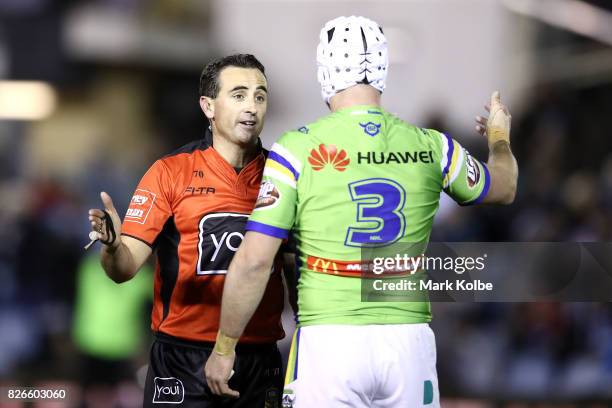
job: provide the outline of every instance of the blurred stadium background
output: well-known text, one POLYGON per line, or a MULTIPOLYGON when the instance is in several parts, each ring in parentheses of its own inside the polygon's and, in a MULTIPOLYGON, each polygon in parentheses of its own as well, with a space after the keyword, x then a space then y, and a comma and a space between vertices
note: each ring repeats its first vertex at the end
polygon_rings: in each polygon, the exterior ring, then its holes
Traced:
MULTIPOLYGON (((201 135, 207 123, 199 110, 197 89, 200 70, 211 58, 238 51, 253 53, 265 64, 272 94, 262 139, 267 147, 285 130, 297 128, 326 113, 316 80, 315 53, 319 29, 326 20, 341 15, 365 15, 382 24, 390 42, 391 67, 383 103, 406 121, 446 131, 483 159, 487 149, 471 124, 495 88, 500 90, 513 115, 513 144, 520 166, 519 192, 515 204, 506 208, 460 208, 445 198, 441 204, 432 241, 609 241, 612 235, 612 2, 605 0, 329 0, 96 0, 0 0, 0 385, 69 387, 69 400, 57 404, 1 402, 0 406, 139 407, 149 343, 150 270, 128 286, 116 286, 103 276, 96 260, 82 251, 89 230, 86 209, 99 205, 99 190, 108 191, 122 214, 140 177, 156 158, 201 135)), ((529 407, 612 407, 612 306, 600 303, 440 303, 434 305, 440 386, 446 408, 529 407)), ((293 321, 287 312, 285 330, 291 335, 293 321)))

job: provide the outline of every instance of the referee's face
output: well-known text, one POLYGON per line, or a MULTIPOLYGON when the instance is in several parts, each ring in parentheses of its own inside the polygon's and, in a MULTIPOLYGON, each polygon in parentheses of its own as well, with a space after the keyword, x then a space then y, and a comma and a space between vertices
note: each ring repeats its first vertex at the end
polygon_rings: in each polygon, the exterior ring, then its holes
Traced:
POLYGON ((267 108, 267 81, 259 69, 234 67, 230 66, 222 70, 219 75, 219 82, 220 88, 217 97, 208 101, 210 105, 209 111, 204 113, 211 119, 215 133, 232 143, 241 146, 253 145, 260 134, 264 124, 264 119, 267 108))

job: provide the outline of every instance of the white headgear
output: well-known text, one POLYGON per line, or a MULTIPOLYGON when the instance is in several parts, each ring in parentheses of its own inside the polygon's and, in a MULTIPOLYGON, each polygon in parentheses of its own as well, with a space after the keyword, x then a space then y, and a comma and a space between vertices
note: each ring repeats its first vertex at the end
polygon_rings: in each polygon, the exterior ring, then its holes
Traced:
POLYGON ((338 92, 354 85, 361 83, 369 84, 381 92, 384 91, 388 65, 387 41, 382 29, 377 23, 364 17, 351 16, 347 17, 342 16, 327 22, 320 32, 320 40, 317 51, 318 80, 321 85, 323 99, 329 103, 329 99, 338 92))

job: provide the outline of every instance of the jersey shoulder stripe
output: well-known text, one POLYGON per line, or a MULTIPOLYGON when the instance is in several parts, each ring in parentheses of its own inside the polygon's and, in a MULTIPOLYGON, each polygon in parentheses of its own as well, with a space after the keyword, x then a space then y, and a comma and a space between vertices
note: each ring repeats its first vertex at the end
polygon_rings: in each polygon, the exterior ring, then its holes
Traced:
POLYGON ((297 187, 296 182, 292 175, 287 174, 287 172, 274 168, 275 164, 270 161, 269 160, 264 169, 263 176, 267 177, 271 177, 277 180, 282 182, 286 185, 294 189, 297 187))
POLYGON ((284 134, 277 143, 274 143, 268 155, 264 170, 264 176, 269 176, 281 182, 294 189, 295 189, 303 167, 302 161, 297 158, 287 147, 282 145, 283 141, 287 144, 288 134, 284 134))
POLYGON ((273 144, 269 154, 269 157, 288 169, 295 177, 296 182, 303 168, 303 163, 294 154, 289 151, 289 149, 281 144, 283 139, 287 139, 286 135, 278 142, 273 144))
POLYGON ((451 141, 453 147, 452 149, 453 153, 452 156, 448 170, 445 176, 443 185, 446 187, 451 183, 455 181, 461 169, 465 154, 464 149, 460 147, 456 141, 452 140, 451 141))
POLYGON ((299 173, 291 163, 285 158, 274 151, 271 151, 268 156, 268 165, 285 174, 289 177, 296 181, 297 181, 299 177, 299 173))
POLYGON ((451 162, 454 152, 454 144, 452 139, 443 133, 439 133, 442 140, 442 159, 441 163, 442 175, 443 179, 448 173, 450 168, 451 162))

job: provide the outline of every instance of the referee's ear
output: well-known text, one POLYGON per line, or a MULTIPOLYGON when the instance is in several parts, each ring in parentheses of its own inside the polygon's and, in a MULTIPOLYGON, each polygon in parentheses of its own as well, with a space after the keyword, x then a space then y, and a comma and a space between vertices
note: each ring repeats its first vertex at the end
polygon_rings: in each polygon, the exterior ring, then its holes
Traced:
POLYGON ((213 99, 209 97, 205 96, 201 96, 199 102, 201 109, 209 120, 210 122, 214 117, 214 106, 213 99))

